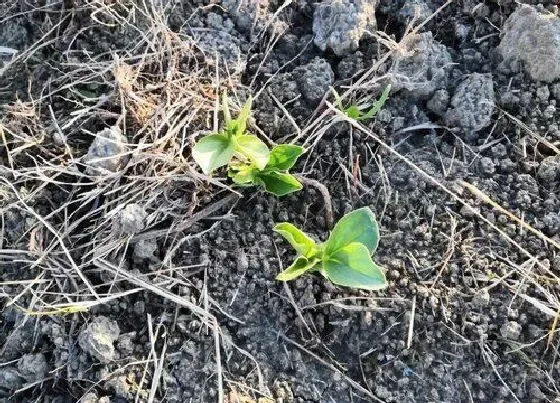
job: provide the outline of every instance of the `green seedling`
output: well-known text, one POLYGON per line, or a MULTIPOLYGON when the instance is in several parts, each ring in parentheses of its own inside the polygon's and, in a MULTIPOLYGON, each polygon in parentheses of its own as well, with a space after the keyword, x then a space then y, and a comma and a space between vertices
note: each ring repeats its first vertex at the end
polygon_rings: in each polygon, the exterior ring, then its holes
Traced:
POLYGON ((304 150, 301 146, 286 144, 282 144, 274 147, 271 151, 269 161, 263 169, 259 169, 254 163, 235 163, 231 165, 228 174, 236 184, 247 186, 248 185, 258 185, 263 187, 268 192, 277 196, 282 196, 302 189, 301 183, 292 175, 288 171, 296 162, 299 156, 303 154, 304 150))
POLYGON ((224 116, 225 126, 220 132, 207 135, 197 142, 193 148, 192 154, 195 161, 207 176, 220 167, 228 166, 228 175, 236 184, 245 186, 254 185, 259 185, 264 187, 266 191, 278 196, 282 196, 295 191, 301 190, 302 186, 288 171, 295 163, 297 159, 305 151, 302 147, 294 145, 276 145, 271 152, 266 144, 257 137, 247 132, 247 122, 250 116, 252 102, 250 97, 246 102, 236 119, 231 118, 227 96, 224 92, 222 99, 222 109, 224 116))
POLYGON ((337 285, 370 290, 378 290, 387 287, 387 282, 383 270, 373 261, 371 256, 377 248, 379 241, 379 228, 373 212, 369 208, 365 207, 349 213, 338 221, 326 242, 320 244, 290 223, 279 223, 273 229, 284 237, 294 248, 298 255, 292 265, 280 273, 276 278, 281 281, 293 280, 307 272, 318 272, 333 283, 337 285))
POLYGON ((267 165, 270 153, 268 147, 256 136, 246 133, 247 123, 250 116, 252 100, 250 96, 240 111, 238 118, 232 119, 229 109, 227 96, 224 92, 222 99, 222 109, 224 114, 225 126, 219 133, 214 133, 206 136, 199 140, 193 148, 192 153, 193 157, 204 173, 208 175, 218 168, 224 166, 228 165, 235 155, 243 159, 247 159, 254 163, 259 169, 263 169, 267 165))
POLYGON ((365 112, 356 105, 353 104, 349 106, 345 107, 342 104, 342 100, 340 96, 335 89, 331 87, 331 91, 333 92, 335 99, 335 104, 340 111, 350 118, 359 121, 367 120, 372 118, 379 112, 386 102, 388 98, 391 87, 392 86, 388 85, 383 92, 378 100, 372 105, 370 109, 365 112))

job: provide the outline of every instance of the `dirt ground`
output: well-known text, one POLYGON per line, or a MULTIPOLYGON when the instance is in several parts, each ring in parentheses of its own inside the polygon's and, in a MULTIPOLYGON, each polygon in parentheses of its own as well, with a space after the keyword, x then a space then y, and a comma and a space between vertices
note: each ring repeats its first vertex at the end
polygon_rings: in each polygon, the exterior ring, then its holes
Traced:
POLYGON ((556 1, 470 0, 287 0, 49 0, 1 1, 0 15, 0 402, 211 402, 244 403, 333 402, 560 402, 559 326, 560 302, 560 16, 556 1), (268 143, 295 143, 307 149, 292 171, 306 179, 303 190, 278 199, 257 189, 234 187, 222 170, 208 178, 190 157, 194 141, 222 125, 218 97, 227 89, 234 111, 250 95, 255 99, 249 130, 268 143), (377 214, 382 239, 375 257, 387 273, 388 289, 372 292, 335 286, 313 274, 283 284, 274 278, 295 256, 287 243, 271 230, 278 221, 290 221, 320 241, 328 237, 331 219, 367 205, 377 214), (369 106, 391 84, 390 100, 375 118, 356 123, 336 110, 330 86, 337 89, 347 105, 369 106))

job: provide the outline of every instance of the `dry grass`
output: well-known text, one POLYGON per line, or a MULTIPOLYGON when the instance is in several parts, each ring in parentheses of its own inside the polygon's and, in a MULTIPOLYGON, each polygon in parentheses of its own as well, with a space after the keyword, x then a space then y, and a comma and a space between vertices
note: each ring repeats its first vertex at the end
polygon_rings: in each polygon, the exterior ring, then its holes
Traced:
MULTIPOLYGON (((171 7, 154 2, 110 2, 87 0, 73 10, 60 13, 58 22, 34 45, 13 57, 0 72, 6 78, 31 59, 35 53, 55 43, 69 45, 60 57, 50 79, 42 89, 30 84, 27 101, 17 101, 2 106, 0 122, 0 224, 0 265, 32 276, 0 285, 15 287, 16 293, 3 293, 7 305, 19 306, 28 315, 60 315, 84 311, 143 290, 148 290, 200 317, 216 339, 217 376, 220 396, 223 400, 220 350, 222 341, 218 322, 212 312, 216 307, 203 308, 179 297, 174 290, 174 253, 189 234, 188 229, 199 220, 215 216, 222 207, 231 207, 237 198, 225 197, 232 190, 221 181, 207 178, 196 170, 189 158, 190 148, 197 134, 211 130, 214 123, 217 95, 223 89, 235 90, 239 85, 239 76, 227 75, 218 67, 219 61, 203 54, 191 35, 172 32, 167 21, 171 7), (117 172, 92 173, 84 159, 88 146, 100 130, 117 126, 128 140, 120 156, 127 163, 117 172), (148 282, 126 275, 125 257, 139 240, 156 238, 166 244, 168 253, 148 282), (110 31, 118 28, 128 34, 126 48, 97 53, 81 50, 77 43, 83 35, 99 35, 99 29, 110 31), (144 232, 132 235, 119 231, 118 219, 124 208, 134 203, 147 213, 144 232), (71 15, 91 19, 83 32, 76 32, 72 26, 71 15), (25 224, 20 237, 13 239, 14 230, 5 226, 14 224, 14 217, 21 217, 25 224), (161 281, 167 282, 166 289, 158 288, 161 281), (201 215, 200 210, 207 205, 212 205, 201 215)), ((152 351, 147 363, 153 363, 149 400, 153 400, 158 386, 166 349, 158 353, 152 351)), ((149 336, 158 337, 157 331, 149 336)))

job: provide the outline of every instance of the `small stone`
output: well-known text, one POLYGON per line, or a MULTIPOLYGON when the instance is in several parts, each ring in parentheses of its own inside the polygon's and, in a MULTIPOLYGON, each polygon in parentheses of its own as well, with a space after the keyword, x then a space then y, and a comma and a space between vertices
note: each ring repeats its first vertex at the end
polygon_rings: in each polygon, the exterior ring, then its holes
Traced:
POLYGON ((537 176, 544 182, 548 184, 552 184, 553 182, 557 181, 560 176, 560 154, 555 156, 550 156, 543 159, 538 168, 537 172, 537 176))
POLYGON ((446 125, 459 127, 465 130, 468 134, 476 132, 487 126, 491 123, 491 117, 494 109, 495 99, 492 78, 489 74, 472 73, 465 78, 458 86, 451 100, 451 107, 447 112, 445 116, 446 125))
POLYGON ((117 172, 126 164, 129 158, 126 154, 127 148, 126 144, 127 140, 117 125, 103 130, 97 134, 89 148, 88 152, 83 161, 87 166, 86 173, 89 175, 97 176, 112 172, 117 172))
POLYGON ((435 308, 438 306, 438 298, 436 296, 432 295, 429 298, 430 307, 435 308))
POLYGON ((490 296, 489 292, 486 288, 482 288, 481 290, 476 293, 473 297, 472 302, 474 306, 481 308, 488 306, 490 302, 490 296))
POLYGON ((122 234, 129 235, 140 232, 146 228, 146 221, 148 214, 142 206, 136 203, 129 203, 113 217, 112 225, 114 226, 115 230, 122 234))
POLYGON ((556 107, 553 105, 548 105, 543 112, 543 117, 548 120, 553 119, 554 116, 556 112, 556 107))
POLYGON ((133 309, 134 313, 140 316, 143 316, 145 312, 146 309, 145 302, 141 300, 140 301, 136 301, 133 306, 133 309))
POLYGON ((81 329, 78 339, 79 343, 82 350, 98 360, 102 363, 107 363, 111 361, 115 358, 115 349, 113 343, 118 339, 120 331, 116 322, 110 320, 104 316, 97 316, 86 326, 81 329))
POLYGON ((484 157, 480 159, 479 164, 480 169, 481 173, 482 173, 487 176, 491 176, 495 172, 495 168, 494 163, 492 159, 488 157, 484 157))
POLYGON ((549 236, 553 236, 560 232, 560 214, 559 214, 555 212, 549 212, 544 216, 543 220, 543 224, 544 222, 546 232, 549 236))
POLYGON ((367 30, 374 31, 376 27, 375 8, 378 0, 326 0, 317 5, 314 11, 312 28, 315 35, 314 42, 316 46, 324 52, 327 48, 332 50, 335 54, 340 56, 357 49, 360 40, 367 30))
POLYGON ((515 341, 519 340, 522 331, 522 327, 518 322, 514 321, 509 321, 505 323, 504 323, 500 329, 501 336, 509 340, 515 341))
MULTIPOLYGON (((237 0, 222 0, 220 4, 233 18, 238 28, 241 32, 250 32, 253 30, 255 35, 259 34, 261 31, 260 27, 265 27, 268 14, 269 0, 245 0, 241 1, 237 0)), ((216 26, 217 29, 220 26, 216 26)))
POLYGON ((216 65, 216 54, 219 55, 219 65, 225 64, 230 71, 232 75, 238 74, 239 72, 244 71, 247 63, 247 56, 242 50, 243 43, 238 37, 231 34, 226 30, 220 28, 208 28, 207 30, 197 31, 194 35, 185 27, 182 34, 190 38, 203 53, 208 64, 212 65, 216 65))
POLYGON ((138 241, 134 244, 133 253, 133 260, 140 263, 145 260, 155 260, 155 253, 158 248, 157 241, 156 239, 143 239, 138 241))
POLYGON ((334 81, 334 73, 329 63, 324 59, 316 57, 309 63, 299 67, 295 70, 294 74, 301 92, 305 99, 312 103, 318 103, 323 97, 333 83, 334 81))
POLYGON ((32 347, 34 330, 31 322, 27 321, 26 323, 15 328, 8 336, 5 340, 2 348, 0 351, 0 357, 3 360, 9 361, 17 359, 22 353, 26 353, 30 351, 32 347))
POLYGON ((249 263, 248 261, 247 254, 243 251, 241 250, 238 255, 237 264, 238 270, 242 272, 246 271, 249 267, 249 263))
POLYGON ((120 335, 117 341, 117 347, 122 356, 126 357, 131 356, 134 352, 135 347, 134 340, 136 335, 133 331, 132 333, 128 333, 120 335))
POLYGON ((471 217, 476 214, 479 213, 480 213, 480 208, 476 207, 472 207, 464 204, 460 211, 460 214, 466 217, 471 217))
POLYGON ((542 86, 537 89, 536 94, 537 98, 542 102, 547 102, 550 96, 550 92, 548 86, 542 86))
POLYGON ((439 43, 434 40, 431 32, 414 35, 408 44, 409 51, 402 54, 396 53, 393 61, 393 65, 390 70, 393 89, 395 91, 402 89, 406 90, 413 99, 429 99, 434 94, 436 90, 443 89, 447 86, 448 77, 453 61, 451 55, 445 45, 439 43))
POLYGON ((46 377, 47 371, 48 370, 45 356, 41 353, 36 354, 27 354, 21 357, 17 365, 18 370, 21 376, 25 378, 26 381, 30 382, 34 382, 42 380, 46 377))
POLYGON ((439 116, 445 115, 449 102, 449 94, 446 89, 441 89, 436 91, 431 99, 427 101, 427 106, 429 110, 430 110, 439 116))
POLYGON ((20 389, 23 385, 23 379, 19 376, 18 372, 15 368, 9 367, 0 367, 0 387, 9 390, 15 390, 20 389))
POLYGON ((547 82, 551 82, 560 78, 560 18, 552 13, 541 13, 534 7, 527 5, 521 5, 506 21, 502 29, 502 38, 498 50, 504 60, 499 67, 507 71, 516 71, 519 62, 524 63, 526 69, 532 79, 547 82))

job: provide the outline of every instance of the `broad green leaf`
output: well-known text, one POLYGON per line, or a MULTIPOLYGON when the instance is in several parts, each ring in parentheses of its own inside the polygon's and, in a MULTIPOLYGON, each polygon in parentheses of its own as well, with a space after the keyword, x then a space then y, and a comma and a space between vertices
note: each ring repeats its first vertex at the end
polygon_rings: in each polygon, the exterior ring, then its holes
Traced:
POLYGON ((270 168, 275 170, 286 171, 292 167, 296 162, 299 156, 301 156, 304 152, 304 148, 300 146, 288 144, 282 144, 274 147, 270 154, 270 158, 268 164, 266 168, 270 168))
POLYGON ((377 222, 373 213, 367 206, 353 211, 347 214, 338 221, 331 233, 325 245, 325 256, 328 257, 340 249, 351 243, 356 242, 364 244, 371 254, 376 250, 379 240, 379 230, 377 222))
POLYGON ((239 135, 234 138, 236 145, 236 150, 255 164, 258 169, 261 170, 265 168, 269 160, 270 152, 267 146, 264 142, 254 135, 239 135))
POLYGON ((283 196, 290 193, 301 190, 302 186, 300 182, 298 182, 296 178, 290 174, 273 171, 263 171, 265 172, 260 172, 256 178, 259 183, 263 185, 266 191, 277 196, 283 196))
POLYGON ((369 119, 376 115, 379 111, 384 105, 388 99, 390 90, 391 90, 391 85, 388 85, 383 92, 378 100, 377 100, 369 111, 361 117, 361 120, 365 119, 369 119))
POLYGON ((192 155, 197 164, 201 167, 202 171, 207 175, 216 169, 229 163, 234 153, 234 146, 229 136, 221 134, 212 134, 204 137, 196 143, 192 150, 192 155))
POLYGON ((312 256, 316 253, 317 249, 316 242, 299 229, 292 224, 287 222, 283 222, 276 225, 273 230, 283 236, 292 246, 298 253, 300 255, 308 258, 312 256))
POLYGON ((377 290, 386 288, 387 282, 384 274, 380 267, 374 263, 366 246, 357 242, 353 242, 336 251, 323 262, 323 275, 337 285, 370 290, 377 290))
POLYGON ((234 183, 239 184, 250 184, 254 182, 255 178, 255 167, 251 164, 244 164, 240 165, 232 166, 228 172, 228 176, 232 179, 234 183))
POLYGON ((302 275, 306 272, 314 268, 318 262, 318 258, 309 259, 302 257, 298 257, 291 266, 286 269, 277 275, 276 279, 280 281, 289 281, 294 279, 302 275))

